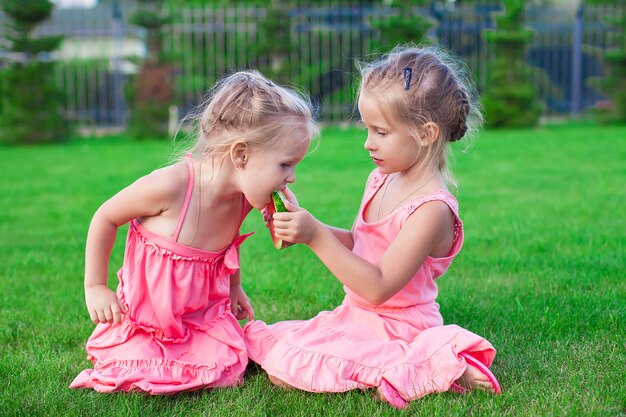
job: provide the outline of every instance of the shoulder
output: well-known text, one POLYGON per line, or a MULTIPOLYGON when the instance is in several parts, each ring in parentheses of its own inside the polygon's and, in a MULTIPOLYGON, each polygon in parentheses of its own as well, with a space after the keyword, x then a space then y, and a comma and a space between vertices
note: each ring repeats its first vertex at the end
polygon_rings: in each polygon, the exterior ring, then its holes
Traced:
POLYGON ((142 187, 148 187, 153 191, 165 196, 170 196, 175 197, 182 191, 186 190, 189 176, 185 162, 179 162, 162 168, 157 169, 137 180, 137 183, 141 184, 142 187))
POLYGON ((179 201, 186 190, 186 175, 182 175, 185 171, 177 163, 170 166, 156 170, 138 179, 106 201, 98 210, 101 214, 109 219, 114 224, 121 225, 134 218, 156 216, 168 210, 174 202, 179 201))
POLYGON ((443 190, 436 190, 421 197, 408 204, 403 217, 403 228, 428 230, 432 233, 437 234, 444 234, 455 228, 455 224, 461 222, 457 215, 458 204, 454 196, 447 191, 443 190))
POLYGON ((376 167, 375 169, 371 171, 367 179, 366 184, 366 189, 370 188, 374 188, 384 181, 387 176, 386 174, 382 174, 376 167))
POLYGON ((187 189, 188 173, 185 162, 180 162, 172 165, 157 169, 138 179, 123 192, 127 198, 140 203, 149 213, 141 213, 144 215, 151 215, 168 210, 174 204, 184 198, 187 189))
POLYGON ((454 196, 448 191, 444 189, 435 189, 419 197, 414 199, 407 204, 406 205, 406 212, 408 217, 420 209, 422 213, 428 212, 429 213, 435 212, 446 213, 452 213, 453 217, 458 217, 458 202, 454 196))
POLYGON ((429 254, 434 257, 440 257, 449 255, 455 246, 457 253, 463 239, 463 226, 457 214, 457 205, 456 200, 451 194, 446 191, 438 191, 428 195, 411 205, 411 209, 407 213, 407 217, 401 227, 403 232, 411 236, 420 236, 430 244, 430 249, 429 254))
POLYGON ((433 199, 422 202, 410 209, 405 225, 417 224, 427 224, 436 227, 445 227, 453 224, 456 216, 448 202, 437 199, 433 199))

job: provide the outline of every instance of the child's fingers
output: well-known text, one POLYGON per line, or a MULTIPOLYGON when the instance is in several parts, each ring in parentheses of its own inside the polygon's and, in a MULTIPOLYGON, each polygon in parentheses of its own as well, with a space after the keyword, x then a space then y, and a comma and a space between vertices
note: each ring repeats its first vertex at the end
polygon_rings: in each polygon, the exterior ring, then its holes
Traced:
POLYGON ((287 220, 278 219, 274 219, 273 222, 274 230, 282 230, 287 228, 289 223, 287 220))
POLYGON ((106 323, 107 321, 105 313, 103 309, 100 309, 96 310, 96 311, 99 324, 100 323, 106 323))
POLYGON ((282 191, 289 203, 293 205, 291 206, 298 206, 298 202, 296 197, 294 193, 287 187, 286 187, 282 189, 282 191))
POLYGON ((252 307, 249 301, 250 300, 245 299, 241 301, 241 308, 243 313, 244 311, 244 317, 248 317, 251 320, 253 320, 254 314, 252 307))
POLYGON ((117 324, 121 322, 122 320, 122 316, 120 307, 119 302, 111 306, 112 315, 113 319, 113 323, 117 324))
POLYGON ((128 313, 127 312, 127 309, 125 305, 117 298, 117 304, 121 313, 124 314, 128 313))
POLYGON ((272 219, 275 225, 277 221, 282 221, 284 222, 292 220, 294 216, 292 212, 277 212, 273 214, 272 219))
POLYGON ((275 227, 274 232, 275 237, 284 240, 291 242, 291 232, 289 228, 281 228, 275 227))
POLYGON ((104 308, 104 312, 105 318, 107 323, 112 323, 114 319, 114 315, 113 313, 112 306, 104 308))
POLYGON ((95 324, 96 324, 100 321, 99 320, 98 316, 95 310, 88 309, 90 310, 87 311, 89 312, 90 320, 95 324))
POLYGON ((289 212, 293 212, 298 210, 299 208, 300 207, 296 204, 288 200, 285 200, 284 203, 286 208, 289 212))
POLYGON ((245 319, 248 315, 248 312, 243 308, 241 304, 240 303, 237 307, 237 311, 235 315, 235 316, 237 320, 241 320, 245 319))
POLYGON ((289 240, 290 236, 289 231, 288 229, 283 229, 275 228, 274 233, 275 237, 278 238, 282 240, 286 240, 291 241, 289 240))

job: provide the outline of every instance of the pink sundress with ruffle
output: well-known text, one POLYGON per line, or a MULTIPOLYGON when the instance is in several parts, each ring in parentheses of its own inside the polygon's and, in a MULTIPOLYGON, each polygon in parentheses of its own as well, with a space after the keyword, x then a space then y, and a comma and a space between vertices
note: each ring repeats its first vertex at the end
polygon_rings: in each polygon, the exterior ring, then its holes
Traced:
POLYGON ((86 345, 88 356, 95 368, 82 371, 71 384, 70 388, 89 388, 105 393, 124 391, 141 391, 157 395, 240 384, 248 361, 241 327, 231 312, 229 295, 230 277, 239 267, 238 247, 249 235, 238 236, 223 250, 214 252, 186 246, 177 242, 193 190, 194 176, 192 158, 187 155, 189 174, 188 189, 175 232, 172 239, 153 233, 136 220, 131 221, 128 233, 123 266, 118 272, 119 282, 117 295, 128 310, 120 324, 98 324, 86 345))
POLYGON ((458 203, 450 193, 443 191, 429 193, 405 204, 385 218, 373 223, 364 222, 363 212, 388 177, 375 170, 371 175, 352 231, 354 242, 353 253, 376 265, 399 232, 408 217, 425 202, 438 200, 445 202, 456 217, 454 244, 448 256, 440 258, 427 257, 413 278, 392 298, 378 306, 371 305, 344 285, 346 295, 342 304, 333 311, 323 311, 310 320, 283 321, 270 325, 258 320, 247 323, 243 330, 249 358, 261 365, 266 372, 297 388, 312 392, 341 392, 353 389, 379 388, 386 391, 382 398, 389 400, 389 392, 405 401, 416 399, 430 393, 447 391, 466 369, 466 360, 460 353, 465 352, 489 367, 495 356, 495 350, 491 344, 481 337, 456 325, 444 325, 436 299, 438 292, 435 280, 443 274, 459 251, 463 242, 463 227, 458 215, 458 203))

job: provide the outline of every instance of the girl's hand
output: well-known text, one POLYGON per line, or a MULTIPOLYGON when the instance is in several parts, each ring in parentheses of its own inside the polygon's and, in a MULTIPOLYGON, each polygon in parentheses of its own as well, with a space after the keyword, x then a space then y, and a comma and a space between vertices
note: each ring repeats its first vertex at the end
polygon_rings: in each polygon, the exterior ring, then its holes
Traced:
POLYGON ((87 308, 91 319, 93 323, 110 323, 119 324, 122 320, 122 314, 127 313, 125 308, 118 298, 116 294, 105 285, 94 285, 92 286, 85 287, 85 296, 87 308))
MULTIPOLYGON (((286 187, 284 187, 281 191, 287 199, 288 201, 292 203, 292 206, 299 206, 297 199, 294 193, 286 187)), ((272 218, 270 214, 266 208, 263 208, 261 211, 265 225, 268 229, 269 227, 269 223, 272 218)))
POLYGON ((274 213, 273 217, 274 231, 276 237, 291 243, 299 243, 310 244, 315 238, 320 229, 323 225, 306 210, 293 204, 289 201, 285 201, 285 206, 290 212, 274 213))
POLYGON ((230 289, 231 311, 237 320, 242 320, 247 318, 249 320, 254 320, 254 312, 249 299, 247 295, 240 284, 231 285, 230 289))
POLYGON ((287 199, 290 204, 291 202, 291 206, 298 207, 299 207, 299 204, 297 199, 294 193, 287 187, 286 187, 281 190, 287 199))

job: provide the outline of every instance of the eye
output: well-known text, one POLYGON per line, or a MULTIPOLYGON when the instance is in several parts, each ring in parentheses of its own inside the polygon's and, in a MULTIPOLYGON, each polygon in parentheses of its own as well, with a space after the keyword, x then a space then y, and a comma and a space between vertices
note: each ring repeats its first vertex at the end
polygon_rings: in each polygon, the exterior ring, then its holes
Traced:
POLYGON ((290 163, 281 163, 281 167, 285 169, 289 168, 293 165, 290 163))
POLYGON ((377 134, 383 137, 384 137, 388 134, 386 132, 378 131, 377 130, 377 134))

